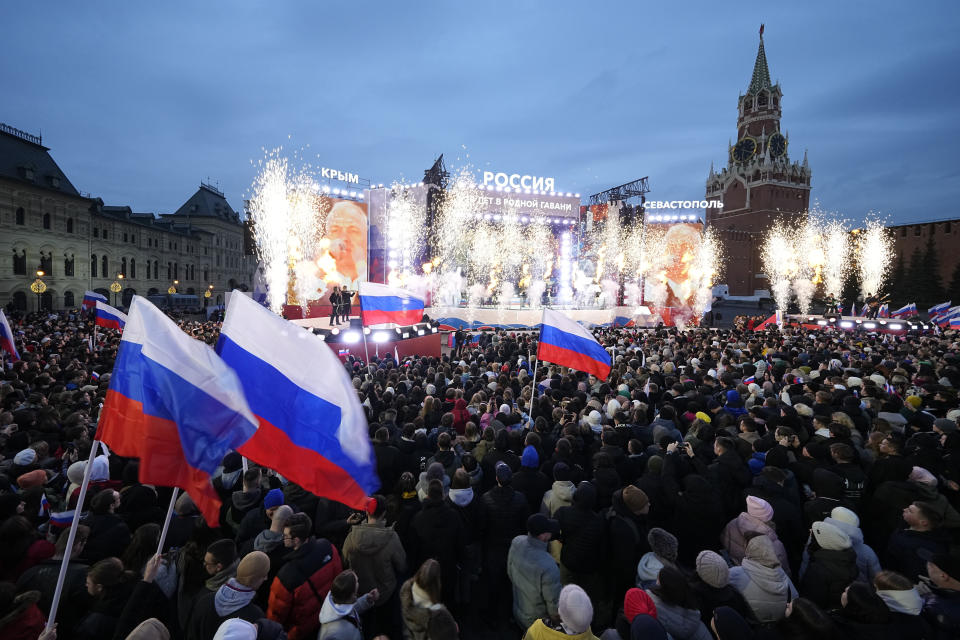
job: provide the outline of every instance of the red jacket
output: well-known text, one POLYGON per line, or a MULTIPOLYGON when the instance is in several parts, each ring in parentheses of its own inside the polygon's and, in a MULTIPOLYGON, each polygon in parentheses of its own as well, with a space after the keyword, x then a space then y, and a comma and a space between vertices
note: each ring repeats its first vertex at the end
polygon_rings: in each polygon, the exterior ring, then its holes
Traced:
POLYGON ((453 427, 459 435, 464 435, 467 422, 469 421, 470 417, 469 411, 467 409, 467 403, 462 397, 456 400, 454 408, 452 412, 454 419, 453 427))
POLYGON ((335 548, 327 539, 312 539, 284 558, 286 562, 280 570, 270 588, 267 617, 280 623, 287 632, 289 640, 315 639, 320 627, 319 613, 333 580, 342 570, 341 558, 335 548))
POLYGON ((6 640, 36 640, 46 624, 46 618, 37 605, 40 595, 38 591, 28 591, 17 596, 14 601, 12 610, 0 618, 0 636, 6 640))

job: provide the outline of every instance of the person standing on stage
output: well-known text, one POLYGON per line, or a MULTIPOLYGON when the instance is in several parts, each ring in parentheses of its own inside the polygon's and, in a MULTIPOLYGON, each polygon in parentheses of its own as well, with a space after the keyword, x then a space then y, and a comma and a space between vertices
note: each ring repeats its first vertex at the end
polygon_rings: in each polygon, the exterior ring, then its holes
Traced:
POLYGON ((335 326, 339 324, 340 310, 342 301, 339 286, 335 285, 330 295, 329 300, 331 305, 330 326, 335 326))
POLYGON ((340 290, 341 304, 340 321, 349 323, 349 319, 351 314, 352 298, 356 293, 356 291, 350 291, 345 287, 340 290))

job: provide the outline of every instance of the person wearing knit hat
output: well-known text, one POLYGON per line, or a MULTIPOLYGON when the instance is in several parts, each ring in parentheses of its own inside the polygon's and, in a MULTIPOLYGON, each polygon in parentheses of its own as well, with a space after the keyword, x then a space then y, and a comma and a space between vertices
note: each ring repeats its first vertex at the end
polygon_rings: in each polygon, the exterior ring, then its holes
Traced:
POLYGON ((712 423, 712 418, 704 412, 699 411, 695 413, 695 418, 700 420, 708 424, 712 423))
POLYGON ((206 593, 198 599, 189 619, 186 630, 186 640, 200 640, 219 634, 219 630, 228 619, 240 619, 252 623, 265 616, 263 610, 253 602, 256 592, 268 578, 270 570, 270 558, 262 551, 253 551, 244 556, 237 566, 236 576, 231 578, 213 593, 206 593))
POLYGON ((631 484, 623 488, 621 492, 621 497, 626 508, 635 515, 640 515, 648 513, 650 504, 647 494, 641 489, 631 484))
POLYGON ((539 456, 535 447, 528 445, 524 448, 521 460, 521 467, 535 469, 539 468, 539 456))
POLYGON ((277 488, 272 490, 267 493, 264 499, 263 506, 267 513, 267 517, 272 517, 273 512, 271 510, 283 505, 285 501, 282 489, 277 488))
POLYGON ((35 450, 31 448, 27 448, 18 452, 14 457, 14 465, 22 467, 27 467, 35 463, 37 459, 37 455, 35 450))
POLYGON ((937 479, 931 472, 924 468, 919 466, 914 466, 908 477, 908 481, 919 484, 926 485, 932 487, 936 487, 938 483, 937 479))
POLYGON ((42 487, 47 481, 47 472, 43 469, 37 469, 21 475, 17 479, 17 484, 22 489, 28 489, 38 487, 42 487))
POLYGON ((593 616, 593 606, 589 596, 581 587, 575 584, 569 584, 560 591, 558 606, 558 611, 564 632, 568 635, 584 634, 590 631, 590 626, 593 616))
POLYGON ((588 427, 594 432, 599 434, 602 430, 601 419, 602 417, 599 411, 593 410, 586 416, 585 420, 588 427))
POLYGON ((922 399, 918 396, 914 395, 909 395, 905 400, 905 404, 909 404, 914 410, 918 410, 922 407, 923 403, 922 399))
POLYGON ((721 535, 722 544, 734 564, 738 564, 743 560, 749 538, 757 534, 762 534, 770 540, 781 566, 789 573, 789 564, 786 549, 771 524, 773 517, 773 509, 769 503, 762 499, 754 496, 748 496, 746 500, 746 511, 741 513, 727 524, 721 535))
POLYGON ((231 618, 223 622, 216 631, 213 640, 257 640, 258 630, 255 624, 239 618, 231 618))
POLYGON ((638 615, 646 615, 656 619, 657 615, 656 607, 650 596, 643 590, 635 587, 630 589, 625 593, 623 605, 624 616, 628 624, 633 622, 634 618, 638 615))
POLYGON ((653 553, 664 562, 675 563, 678 555, 678 540, 673 534, 659 527, 654 527, 648 532, 647 541, 653 553))
POLYGON ((943 434, 949 434, 958 431, 958 425, 955 420, 948 418, 939 418, 934 421, 933 428, 936 432, 943 434))
POLYGON ((148 618, 135 627, 126 637, 125 640, 170 640, 170 632, 162 622, 156 618, 148 618))
POLYGON ((199 515, 200 513, 198 508, 193 500, 188 493, 184 491, 178 498, 175 504, 175 511, 176 515, 183 517, 199 515))
POLYGON ((729 568, 725 561, 720 555, 713 551, 709 550, 704 550, 699 553, 696 559, 696 573, 704 583, 716 589, 720 589, 728 585, 729 581, 729 568))
POLYGON ((857 558, 849 536, 839 528, 827 522, 814 522, 811 527, 812 539, 806 550, 805 565, 801 569, 800 581, 798 587, 801 593, 825 610, 841 607, 841 595, 848 585, 858 578, 857 558))

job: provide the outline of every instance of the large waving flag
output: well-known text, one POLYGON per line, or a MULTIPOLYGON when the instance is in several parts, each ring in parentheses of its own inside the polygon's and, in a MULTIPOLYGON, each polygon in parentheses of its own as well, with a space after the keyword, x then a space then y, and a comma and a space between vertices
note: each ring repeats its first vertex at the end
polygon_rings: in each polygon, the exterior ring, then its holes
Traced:
POLYGON ((888 303, 884 303, 879 306, 877 317, 880 318, 889 318, 890 316, 889 307, 888 303))
POLYGON ((96 437, 121 456, 140 458, 140 481, 144 483, 179 487, 187 491, 201 511, 209 525, 218 526, 220 501, 210 481, 212 475, 228 451, 239 447, 257 431, 257 421, 247 405, 237 376, 208 345, 189 336, 144 297, 134 296, 121 342, 96 437))
POLYGON ((933 320, 937 325, 943 327, 951 323, 955 319, 960 318, 960 305, 946 309, 938 314, 933 320))
POLYGON ((364 509, 369 495, 379 487, 366 418, 352 383, 337 356, 321 338, 285 320, 243 295, 232 295, 228 306, 216 349, 225 362, 237 372, 251 409, 259 420, 259 428, 254 436, 238 449, 241 454, 260 464, 273 469, 310 492, 339 501, 355 509, 364 509))
POLYGON ((765 329, 769 326, 775 324, 779 326, 781 323, 780 321, 781 317, 779 313, 780 312, 776 312, 754 327, 754 331, 760 331, 765 329))
POLYGON ((568 367, 595 375, 602 380, 608 377, 612 364, 611 356, 589 331, 578 323, 551 309, 544 309, 536 358, 558 365, 568 367))
POLYGON ((942 313, 946 311, 951 308, 952 301, 948 301, 943 303, 938 304, 928 309, 929 318, 932 320, 942 313))
POLYGON ((890 313, 891 318, 902 318, 911 317, 917 315, 917 308, 916 303, 910 303, 890 313))
POLYGON ((14 335, 9 325, 4 312, 0 309, 0 351, 4 351, 8 353, 13 361, 18 361, 20 358, 14 342, 14 335))
POLYGON ((96 303, 96 316, 95 323, 97 326, 122 330, 127 322, 127 315, 121 312, 117 309, 99 300, 96 303))
POLYGON ((85 291, 84 297, 81 306, 88 309, 96 307, 97 300, 108 304, 108 299, 103 295, 93 291, 85 291))
POLYGON ((390 323, 400 325, 411 325, 422 321, 424 310, 424 301, 406 290, 377 283, 361 282, 359 286, 359 302, 361 309, 361 319, 364 326, 390 323))

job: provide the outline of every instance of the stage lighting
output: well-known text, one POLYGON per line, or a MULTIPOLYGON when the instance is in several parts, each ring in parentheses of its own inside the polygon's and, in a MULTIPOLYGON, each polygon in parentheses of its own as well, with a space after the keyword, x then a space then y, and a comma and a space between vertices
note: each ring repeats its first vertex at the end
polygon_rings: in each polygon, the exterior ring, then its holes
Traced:
POLYGON ((401 335, 402 339, 406 339, 410 338, 411 334, 408 332, 403 332, 401 335))
POLYGON ((879 324, 882 325, 886 325, 887 323, 887 321, 885 320, 879 320, 879 324))
POLYGON ((425 330, 421 329, 418 329, 417 331, 417 335, 420 336, 421 336, 425 335, 425 330))
POLYGON ((889 329, 894 330, 900 330, 903 328, 901 324, 897 323, 893 323, 889 325, 889 329))
POLYGON ((389 336, 388 332, 384 331, 378 331, 373 333, 372 338, 373 342, 380 343, 386 342, 389 340, 389 336))
POLYGON ((861 319, 857 319, 856 322, 857 325, 861 325, 863 321, 861 319))
POLYGON ((432 327, 431 328, 431 332, 434 333, 438 333, 439 329, 435 326, 434 326, 432 327))
POLYGON ((825 326, 829 323, 825 320, 818 320, 817 323, 818 326, 825 326))
POLYGON ((371 331, 369 327, 363 327, 363 334, 366 335, 370 335, 371 331))
POLYGON ((356 343, 361 340, 361 336, 360 332, 351 330, 346 332, 343 337, 343 342, 348 343, 356 343))
POLYGON ((830 319, 829 317, 829 322, 834 323, 836 322, 836 318, 832 317, 830 319))
POLYGON ((863 327, 867 329, 875 329, 877 326, 877 324, 873 322, 865 322, 864 324, 863 322, 863 327))
POLYGON ((335 336, 340 334, 340 329, 335 327, 330 330, 331 335, 335 336))
POLYGON ((850 321, 841 321, 839 324, 840 327, 846 329, 854 327, 854 323, 850 321))
POLYGON ((402 332, 400 328, 398 327, 397 326, 394 330, 398 336, 401 335, 402 332))

